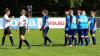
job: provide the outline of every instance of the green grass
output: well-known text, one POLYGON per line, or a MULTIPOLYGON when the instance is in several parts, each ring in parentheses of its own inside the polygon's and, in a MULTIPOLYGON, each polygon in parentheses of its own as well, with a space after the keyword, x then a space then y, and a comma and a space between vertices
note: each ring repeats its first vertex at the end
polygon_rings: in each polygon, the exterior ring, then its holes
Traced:
MULTIPOLYGON (((16 45, 16 47, 12 47, 9 40, 9 38, 7 35, 6 41, 4 46, 0 46, 0 56, 100 56, 100 36, 99 38, 100 34, 100 30, 98 28, 96 36, 97 38, 97 45, 95 47, 89 46, 85 47, 87 46, 83 47, 81 47, 81 46, 69 48, 68 46, 66 47, 63 46, 64 42, 64 31, 60 29, 53 29, 49 31, 48 35, 51 40, 52 38, 52 40, 55 45, 52 47, 49 46, 45 47, 41 46, 43 45, 43 40, 41 32, 38 30, 32 30, 28 33, 26 33, 26 36, 25 36, 28 41, 29 41, 32 46, 31 49, 28 50, 26 46, 24 45, 26 44, 23 44, 22 49, 16 49, 18 46, 18 40, 19 42, 18 38, 19 40, 18 33, 18 31, 17 33, 14 29, 12 33, 13 33, 14 41, 16 45)), ((3 35, 3 30, 0 30, 0 43, 3 35)))

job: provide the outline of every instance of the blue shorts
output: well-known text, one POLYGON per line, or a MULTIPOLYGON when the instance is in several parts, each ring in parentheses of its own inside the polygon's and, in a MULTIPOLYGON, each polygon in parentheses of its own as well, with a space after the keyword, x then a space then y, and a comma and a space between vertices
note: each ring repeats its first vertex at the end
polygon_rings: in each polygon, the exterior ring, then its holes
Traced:
POLYGON ((70 35, 76 35, 77 30, 75 29, 70 29, 69 34, 70 35))
POLYGON ((80 29, 79 31, 79 35, 82 36, 88 36, 88 29, 80 29))
POLYGON ((90 34, 95 34, 96 33, 96 29, 95 31, 90 30, 90 34))
POLYGON ((45 27, 47 28, 43 29, 42 33, 43 31, 43 34, 47 34, 49 30, 49 27, 45 27))
POLYGON ((69 34, 69 30, 65 30, 65 34, 69 34))

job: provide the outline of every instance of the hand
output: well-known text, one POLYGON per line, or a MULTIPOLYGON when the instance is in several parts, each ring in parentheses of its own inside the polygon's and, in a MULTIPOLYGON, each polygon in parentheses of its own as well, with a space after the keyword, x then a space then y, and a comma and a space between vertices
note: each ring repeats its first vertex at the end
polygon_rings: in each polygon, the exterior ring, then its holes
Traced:
POLYGON ((40 28, 40 31, 42 31, 42 28, 40 28))
POLYGON ((45 29, 47 27, 42 28, 45 29))
POLYGON ((10 17, 13 18, 14 18, 14 16, 10 17))

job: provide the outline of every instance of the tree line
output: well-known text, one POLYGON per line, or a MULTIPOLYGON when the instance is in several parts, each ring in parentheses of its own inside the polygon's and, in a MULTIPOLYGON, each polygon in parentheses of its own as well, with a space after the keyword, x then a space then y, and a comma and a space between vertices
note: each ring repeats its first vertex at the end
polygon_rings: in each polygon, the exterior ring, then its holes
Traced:
MULTIPOLYGON (((11 9, 13 13, 11 13, 17 16, 19 16, 19 12, 21 8, 26 8, 28 4, 29 5, 32 5, 33 8, 32 9, 33 12, 41 12, 41 10, 45 8, 46 9, 47 9, 51 12, 57 12, 58 14, 56 15, 60 16, 59 15, 63 16, 64 15, 63 11, 69 8, 77 9, 82 8, 85 10, 90 11, 90 10, 94 10, 99 11, 100 7, 100 3, 99 5, 100 1, 100 0, 0 0, 0 14, 2 17, 4 9, 7 7, 11 9)), ((37 15, 38 17, 38 14, 37 15)))

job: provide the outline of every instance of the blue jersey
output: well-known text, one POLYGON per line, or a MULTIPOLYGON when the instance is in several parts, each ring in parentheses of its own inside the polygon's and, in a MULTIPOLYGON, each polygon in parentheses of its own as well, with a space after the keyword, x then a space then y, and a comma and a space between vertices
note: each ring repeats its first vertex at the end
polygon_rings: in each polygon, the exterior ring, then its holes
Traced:
POLYGON ((70 29, 77 29, 77 25, 76 20, 77 20, 75 16, 74 15, 70 17, 70 29))
POLYGON ((79 29, 88 29, 88 17, 84 15, 80 15, 78 21, 79 21, 78 26, 79 29))
MULTIPOLYGON (((77 21, 78 20, 80 16, 76 16, 77 21)), ((77 24, 77 29, 79 29, 79 24, 77 24)))
POLYGON ((70 28, 70 16, 66 16, 66 30, 69 30, 70 28))
POLYGON ((42 21, 42 27, 49 27, 49 25, 47 21, 46 23, 46 19, 48 19, 48 16, 43 16, 42 21))
POLYGON ((90 30, 96 30, 95 24, 96 22, 96 18, 95 17, 91 17, 90 20, 90 30))
POLYGON ((79 19, 79 16, 76 16, 76 19, 79 19))

